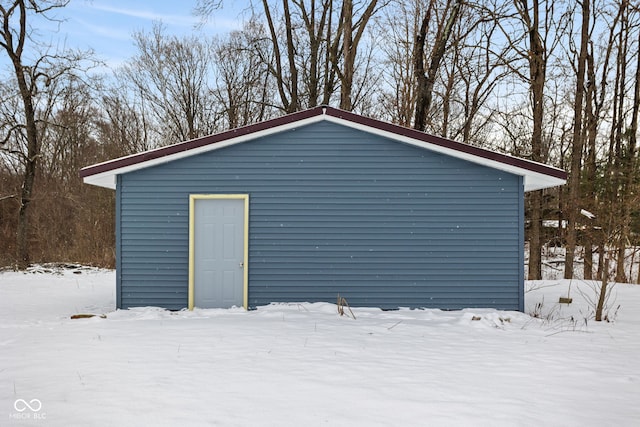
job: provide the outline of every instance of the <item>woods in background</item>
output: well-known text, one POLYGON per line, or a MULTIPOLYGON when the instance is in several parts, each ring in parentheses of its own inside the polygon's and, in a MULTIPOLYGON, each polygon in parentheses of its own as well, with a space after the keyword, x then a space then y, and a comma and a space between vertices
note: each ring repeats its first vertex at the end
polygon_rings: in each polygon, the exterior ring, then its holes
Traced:
MULTIPOLYGON (((81 167, 112 158, 194 138, 324 104, 486 148, 558 166, 571 173, 565 188, 531 192, 526 201, 529 279, 540 278, 543 246, 550 243, 566 245, 565 277, 573 278, 577 261, 584 262, 584 278, 601 278, 605 255, 615 259, 617 281, 640 281, 625 270, 625 259, 638 244, 638 115, 640 111, 640 6, 629 0, 572 1, 532 0, 343 0, 290 0, 253 2, 243 13, 243 28, 224 35, 208 35, 197 29, 188 36, 168 35, 160 22, 151 31, 132 34, 138 52, 120 68, 99 75, 92 67, 100 57, 89 52, 59 51, 38 41, 28 25, 34 14, 63 13, 66 1, 12 1, 0 1, 2 76, 0 90, 0 265, 24 266, 33 261, 74 261, 112 267, 114 257, 113 192, 83 185, 77 174, 81 167)), ((226 6, 222 1, 201 0, 196 12, 204 19, 226 6)))

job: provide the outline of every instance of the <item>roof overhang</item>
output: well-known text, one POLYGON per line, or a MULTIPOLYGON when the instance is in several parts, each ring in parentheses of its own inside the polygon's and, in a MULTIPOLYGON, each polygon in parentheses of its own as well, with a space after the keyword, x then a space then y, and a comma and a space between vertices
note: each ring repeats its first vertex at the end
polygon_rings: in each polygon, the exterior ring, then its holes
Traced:
POLYGON ((401 142, 517 175, 524 177, 524 191, 532 191, 566 184, 566 172, 558 168, 480 148, 428 134, 415 130, 369 118, 331 107, 321 106, 251 125, 188 141, 112 160, 84 168, 79 172, 85 183, 115 190, 118 175, 138 170, 207 152, 319 122, 328 121, 401 142))

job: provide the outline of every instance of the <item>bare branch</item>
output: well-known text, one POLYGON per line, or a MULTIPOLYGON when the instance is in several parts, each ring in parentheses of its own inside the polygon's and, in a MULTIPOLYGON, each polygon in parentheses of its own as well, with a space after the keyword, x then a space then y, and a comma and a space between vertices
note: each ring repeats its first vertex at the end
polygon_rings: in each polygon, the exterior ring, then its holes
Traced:
POLYGON ((17 197, 17 195, 13 194, 12 195, 4 196, 0 197, 0 202, 4 201, 5 200, 12 199, 16 199, 17 197))

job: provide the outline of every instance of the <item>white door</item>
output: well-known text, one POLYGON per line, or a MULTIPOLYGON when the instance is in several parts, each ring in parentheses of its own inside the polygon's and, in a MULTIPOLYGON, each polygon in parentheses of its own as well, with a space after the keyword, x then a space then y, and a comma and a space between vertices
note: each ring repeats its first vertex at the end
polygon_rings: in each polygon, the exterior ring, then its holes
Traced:
POLYGON ((234 306, 242 307, 244 299, 244 248, 245 200, 237 199, 199 198, 194 200, 193 240, 193 278, 194 306, 201 308, 228 308, 234 306))

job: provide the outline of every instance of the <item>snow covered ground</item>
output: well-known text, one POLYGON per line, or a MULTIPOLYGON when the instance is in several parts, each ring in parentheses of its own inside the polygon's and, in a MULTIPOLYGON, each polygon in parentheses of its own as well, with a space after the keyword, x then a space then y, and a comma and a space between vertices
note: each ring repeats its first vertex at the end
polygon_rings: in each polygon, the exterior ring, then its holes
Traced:
POLYGON ((0 272, 0 426, 22 425, 51 426, 409 426, 640 426, 640 285, 617 284, 608 303, 609 322, 596 323, 591 319, 593 291, 587 282, 575 281, 570 286, 572 305, 558 305, 558 296, 568 296, 569 282, 559 280, 527 283, 526 314, 485 309, 470 309, 461 311, 353 309, 356 319, 338 315, 335 304, 274 304, 248 313, 240 309, 169 312, 152 307, 114 312, 115 280, 113 271, 82 269, 44 271, 28 273, 0 272), (107 318, 71 319, 77 313, 105 313, 107 318))

